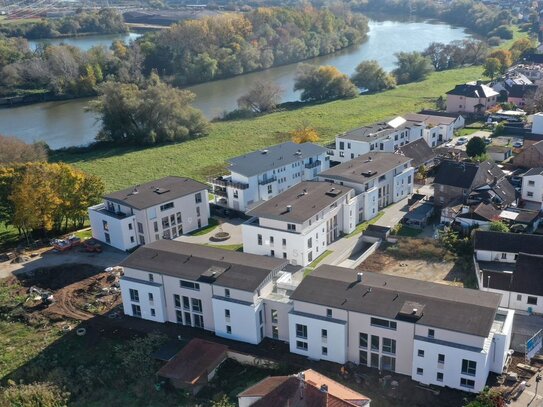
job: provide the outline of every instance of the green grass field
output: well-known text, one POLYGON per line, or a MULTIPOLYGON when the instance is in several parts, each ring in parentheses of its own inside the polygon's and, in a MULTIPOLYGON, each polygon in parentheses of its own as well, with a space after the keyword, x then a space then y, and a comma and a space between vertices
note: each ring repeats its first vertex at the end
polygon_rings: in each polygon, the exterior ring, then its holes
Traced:
POLYGON ((425 81, 400 86, 395 89, 377 94, 360 96, 353 99, 336 101, 271 114, 252 119, 213 123, 211 133, 207 137, 177 144, 142 149, 128 148, 113 148, 106 150, 97 150, 74 154, 65 152, 54 154, 52 160, 63 161, 73 164, 87 172, 101 177, 104 181, 108 192, 169 175, 179 175, 191 177, 203 181, 209 176, 224 171, 226 159, 284 141, 289 139, 288 132, 308 123, 321 133, 322 143, 331 142, 337 133, 387 118, 422 109, 434 107, 436 98, 442 95, 457 84, 480 78, 482 74, 482 67, 476 66, 434 73, 425 81))

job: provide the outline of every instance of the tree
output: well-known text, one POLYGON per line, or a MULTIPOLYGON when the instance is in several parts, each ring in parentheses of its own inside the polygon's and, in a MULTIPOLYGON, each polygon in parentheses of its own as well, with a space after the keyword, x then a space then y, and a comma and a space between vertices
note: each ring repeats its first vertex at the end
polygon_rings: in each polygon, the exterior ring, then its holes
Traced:
POLYGON ((290 132, 293 142, 299 144, 307 142, 317 142, 321 139, 316 129, 311 127, 305 126, 304 127, 294 131, 290 132))
POLYGON ((395 77, 398 84, 403 84, 422 80, 426 78, 434 69, 430 60, 430 59, 415 51, 416 52, 400 52, 395 54, 397 60, 396 64, 397 68, 392 72, 395 77))
POLYGON ((509 232, 509 228, 504 222, 500 221, 494 221, 490 223, 489 228, 490 231, 500 232, 504 232, 505 233, 509 232))
POLYGON ((478 156, 485 154, 486 150, 486 145, 481 137, 475 136, 468 141, 468 142, 466 146, 466 152, 469 157, 473 157, 478 156))
POLYGON ((485 387, 482 392, 478 394, 475 400, 468 403, 465 407, 506 407, 506 402, 502 391, 485 387))
POLYGON ((211 407, 235 407, 236 405, 235 403, 231 402, 227 396, 228 395, 223 395, 220 399, 213 401, 212 402, 211 407))
POLYGON ((260 80, 257 80, 250 89, 248 93, 239 98, 237 102, 239 107, 242 109, 251 110, 257 113, 267 112, 273 110, 281 101, 283 91, 281 87, 272 82, 260 80))
POLYGON ((294 91, 302 90, 301 101, 315 101, 330 100, 342 98, 348 98, 355 97, 358 93, 356 86, 350 81, 347 75, 343 74, 336 68, 332 66, 318 66, 301 63, 295 76, 294 91))
POLYGON ((47 148, 45 144, 41 143, 26 144, 25 142, 14 137, 9 137, 0 135, 0 163, 21 163, 37 161, 47 161, 47 148))
POLYGON ((492 80, 500 73, 502 69, 500 60, 496 58, 487 58, 485 62, 484 67, 483 75, 487 76, 488 77, 492 80))
POLYGON ((511 54, 512 52, 512 57, 513 61, 517 61, 523 54, 533 49, 535 47, 534 46, 531 40, 527 38, 520 38, 514 42, 510 48, 511 54))
POLYGON ((500 62, 500 73, 504 74, 507 70, 512 64, 512 55, 511 51, 507 50, 496 50, 492 52, 491 52, 488 57, 498 59, 500 62))
POLYGON ((145 87, 141 88, 134 84, 121 84, 113 82, 105 82, 99 89, 100 95, 99 99, 91 104, 91 109, 97 113, 102 120, 102 127, 96 140, 120 144, 151 144, 186 140, 206 135, 208 131, 208 123, 201 112, 190 105, 194 98, 194 93, 174 88, 161 82, 157 75, 152 74, 145 87))
POLYGON ((393 88, 397 85, 394 77, 384 71, 377 61, 373 60, 363 61, 356 67, 355 72, 351 78, 353 83, 360 88, 366 89, 370 92, 375 92, 387 89, 393 88))

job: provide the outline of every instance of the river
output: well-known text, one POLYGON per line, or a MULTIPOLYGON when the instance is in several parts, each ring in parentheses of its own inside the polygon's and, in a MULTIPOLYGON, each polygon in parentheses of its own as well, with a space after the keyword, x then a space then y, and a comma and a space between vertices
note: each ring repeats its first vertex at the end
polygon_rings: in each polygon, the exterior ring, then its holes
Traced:
MULTIPOLYGON (((53 149, 87 144, 93 141, 99 127, 95 117, 85 110, 88 99, 79 99, 59 102, 50 102, 5 109, 0 109, 0 134, 15 136, 27 142, 43 140, 53 149)), ((332 54, 307 61, 315 64, 336 66, 340 71, 350 75, 362 60, 375 59, 387 70, 393 70, 395 58, 394 53, 402 51, 421 51, 434 41, 446 43, 470 37, 464 29, 436 22, 418 22, 376 21, 372 20, 367 42, 332 54)), ((294 101, 299 99, 299 93, 292 90, 297 64, 292 64, 217 81, 187 87, 196 94, 194 106, 202 110, 207 117, 212 118, 224 112, 235 109, 237 99, 246 92, 257 79, 266 79, 279 84, 284 90, 283 101, 294 101)), ((85 46, 90 47, 92 37, 72 39, 73 40, 85 40, 85 46)))

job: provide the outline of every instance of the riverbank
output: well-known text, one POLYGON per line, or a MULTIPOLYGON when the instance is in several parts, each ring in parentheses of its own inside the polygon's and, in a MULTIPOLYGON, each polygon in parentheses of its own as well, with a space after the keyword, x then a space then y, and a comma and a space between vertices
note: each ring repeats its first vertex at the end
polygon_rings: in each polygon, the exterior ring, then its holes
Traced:
POLYGON ((108 192, 145 182, 168 175, 182 175, 205 181, 207 177, 224 171, 227 159, 274 144, 288 140, 289 132, 308 123, 318 130, 323 144, 331 142, 336 134, 350 129, 409 112, 435 107, 435 100, 457 84, 462 83, 482 77, 482 67, 476 66, 434 73, 425 81, 403 85, 395 89, 376 94, 359 96, 353 99, 336 101, 289 111, 280 112, 246 120, 213 123, 209 136, 178 144, 142 149, 117 147, 76 153, 57 152, 52 155, 51 160, 68 162, 91 174, 101 177, 105 183, 108 192))

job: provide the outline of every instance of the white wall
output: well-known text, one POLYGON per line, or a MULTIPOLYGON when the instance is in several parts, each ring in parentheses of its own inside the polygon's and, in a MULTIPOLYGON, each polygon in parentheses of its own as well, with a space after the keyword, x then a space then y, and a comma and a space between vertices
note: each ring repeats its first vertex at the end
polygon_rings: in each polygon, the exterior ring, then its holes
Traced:
POLYGON ((543 203, 543 175, 533 175, 529 176, 522 176, 522 185, 521 194, 523 200, 536 202, 543 203), (528 195, 531 194, 531 196, 528 195))
POLYGON ((494 251, 480 250, 476 250, 475 252, 477 261, 491 261, 511 263, 516 263, 517 253, 502 252, 494 251))
POLYGON ((110 245, 118 249, 125 251, 131 249, 139 244, 137 240, 135 218, 134 216, 130 216, 120 219, 105 212, 101 212, 99 208, 103 208, 103 203, 89 208, 88 211, 92 232, 93 238, 110 245), (110 243, 106 243, 106 233, 109 233, 110 243), (104 230, 104 221, 107 222, 108 231, 104 230), (131 224, 132 229, 129 228, 131 224))
POLYGON ((276 325, 278 332, 278 340, 289 341, 289 314, 293 307, 293 302, 286 302, 274 301, 268 298, 264 298, 265 325, 265 335, 270 338, 273 338, 273 332, 272 327, 276 325), (277 311, 277 322, 272 322, 272 310, 277 311))
POLYGON ((263 338, 260 333, 260 326, 264 327, 264 313, 261 301, 256 305, 249 303, 244 303, 222 297, 214 297, 212 300, 212 305, 216 335, 222 337, 258 345, 263 338), (230 317, 228 320, 225 314, 225 310, 230 311, 230 317), (227 325, 232 330, 229 334, 227 331, 227 325), (262 324, 260 324, 260 313, 262 313, 262 324))
POLYGON ((157 322, 166 322, 165 305, 163 290, 161 284, 142 280, 136 280, 128 279, 123 277, 120 281, 121 294, 122 296, 124 313, 127 315, 133 316, 132 304, 139 305, 141 310, 141 318, 151 320, 157 322), (130 295, 130 289, 138 290, 139 301, 132 301, 130 295), (151 302, 148 294, 152 294, 153 298, 151 302), (155 312, 155 317, 151 313, 152 308, 155 312))

